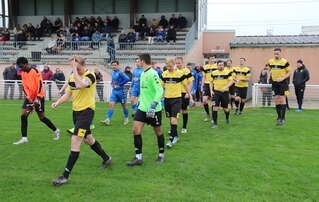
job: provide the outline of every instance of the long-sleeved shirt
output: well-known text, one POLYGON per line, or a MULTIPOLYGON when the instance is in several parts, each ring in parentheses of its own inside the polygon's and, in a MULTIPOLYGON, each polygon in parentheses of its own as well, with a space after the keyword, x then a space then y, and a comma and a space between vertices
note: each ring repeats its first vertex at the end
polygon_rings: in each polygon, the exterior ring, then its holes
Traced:
POLYGON ((122 72, 123 71, 117 70, 113 70, 112 73, 112 83, 111 83, 114 90, 118 90, 123 89, 124 85, 128 82, 130 81, 129 77, 122 72))
POLYGON ((306 83, 310 78, 308 70, 303 66, 301 68, 297 68, 294 72, 293 77, 293 84, 298 87, 304 87, 306 83))
POLYGON ((43 86, 43 82, 41 74, 38 70, 34 68, 30 68, 29 71, 21 71, 22 83, 23 88, 26 98, 27 98, 33 101, 39 96, 39 97, 43 98, 45 94, 44 91, 43 86))
POLYGON ((9 67, 5 68, 5 69, 3 73, 3 79, 6 80, 16 80, 17 78, 17 69, 16 71, 15 67, 9 67))
POLYGON ((65 77, 64 73, 60 72, 62 73, 56 73, 53 75, 53 79, 52 80, 57 82, 61 81, 65 81, 65 77))
POLYGON ((134 69, 133 73, 132 84, 132 88, 140 88, 140 79, 142 72, 143 74, 144 69, 139 67, 138 67, 134 69))
POLYGON ((44 80, 47 81, 45 80, 51 81, 53 77, 53 72, 50 70, 45 70, 42 72, 42 76, 43 80, 44 80))
POLYGON ((192 88, 191 92, 194 94, 197 90, 201 88, 203 76, 204 75, 200 72, 195 71, 197 70, 192 70, 191 73, 194 78, 192 86, 192 88))

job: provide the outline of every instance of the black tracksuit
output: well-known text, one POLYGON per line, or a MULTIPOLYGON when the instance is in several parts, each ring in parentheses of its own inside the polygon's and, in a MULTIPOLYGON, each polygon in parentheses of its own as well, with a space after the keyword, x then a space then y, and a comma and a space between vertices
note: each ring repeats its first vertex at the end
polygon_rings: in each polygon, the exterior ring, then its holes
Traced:
POLYGON ((309 75, 309 73, 305 66, 301 66, 303 67, 298 68, 294 71, 293 78, 293 83, 295 88, 295 92, 297 99, 299 109, 302 109, 303 100, 306 83, 310 78, 309 75))

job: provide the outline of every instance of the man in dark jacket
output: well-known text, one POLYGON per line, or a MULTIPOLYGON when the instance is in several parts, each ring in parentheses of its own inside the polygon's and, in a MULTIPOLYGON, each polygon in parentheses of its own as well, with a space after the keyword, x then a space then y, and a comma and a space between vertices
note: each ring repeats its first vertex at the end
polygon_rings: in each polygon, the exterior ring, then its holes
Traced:
MULTIPOLYGON (((262 105, 265 106, 267 101, 268 106, 272 105, 271 104, 272 98, 272 91, 271 87, 263 87, 261 88, 262 94, 262 105)), ((264 84, 269 84, 271 83, 270 79, 270 75, 269 68, 268 64, 266 64, 265 68, 261 70, 261 72, 259 78, 259 82, 257 83, 264 84)))
MULTIPOLYGON (((52 80, 55 81, 56 84, 58 89, 60 90, 58 91, 60 91, 64 84, 65 80, 65 76, 63 72, 62 72, 60 68, 56 68, 56 72, 54 73, 53 78, 52 80)), ((65 92, 60 93, 63 95, 64 93, 65 92)))
POLYGON ((176 43, 176 31, 173 25, 170 25, 169 30, 168 28, 166 39, 169 44, 171 40, 172 41, 175 43, 176 43))
POLYGON ((5 99, 7 99, 8 94, 10 88, 10 99, 13 99, 14 93, 15 81, 12 80, 17 80, 17 72, 15 68, 15 64, 13 63, 12 65, 6 68, 5 69, 3 73, 3 77, 5 81, 4 98, 5 99))
POLYGON ((309 75, 309 73, 304 64, 302 60, 298 60, 297 63, 297 68, 294 72, 293 77, 293 82, 297 99, 298 104, 298 108, 296 111, 296 112, 300 112, 302 111, 302 107, 304 94, 306 83, 310 78, 309 75))

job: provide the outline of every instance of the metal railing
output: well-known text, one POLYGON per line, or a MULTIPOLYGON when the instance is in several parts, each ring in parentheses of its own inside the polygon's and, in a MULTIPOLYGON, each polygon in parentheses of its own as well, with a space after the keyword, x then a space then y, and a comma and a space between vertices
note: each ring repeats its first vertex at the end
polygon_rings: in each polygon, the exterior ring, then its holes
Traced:
MULTIPOLYGON (((25 97, 23 91, 21 80, 0 80, 0 99, 24 99, 25 97)), ((60 98, 64 93, 66 89, 63 89, 65 82, 44 81, 44 86, 45 96, 46 100, 56 100, 60 98)), ((108 102, 112 91, 111 81, 106 81, 104 82, 98 82, 96 86, 96 101, 99 102, 108 102)), ((129 98, 131 89, 131 84, 129 81, 124 87, 127 97, 128 98, 129 98)))
POLYGON ((195 21, 192 26, 188 32, 186 36, 186 50, 188 54, 191 50, 195 41, 197 34, 198 28, 197 21, 195 21))

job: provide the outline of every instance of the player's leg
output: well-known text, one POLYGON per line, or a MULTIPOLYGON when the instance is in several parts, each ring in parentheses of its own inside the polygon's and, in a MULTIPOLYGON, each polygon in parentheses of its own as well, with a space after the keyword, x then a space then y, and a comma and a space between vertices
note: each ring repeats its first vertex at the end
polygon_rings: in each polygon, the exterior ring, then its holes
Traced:
POLYGON ((240 89, 237 87, 235 87, 235 107, 236 107, 235 111, 235 115, 239 115, 239 105, 241 100, 240 97, 240 89))
POLYGON ((244 87, 242 89, 241 87, 240 100, 240 110, 239 115, 241 115, 243 111, 246 101, 248 88, 244 87))
POLYGON ((157 137, 158 148, 159 150, 158 158, 156 160, 157 163, 163 163, 164 161, 164 153, 165 149, 164 147, 165 143, 165 139, 163 133, 163 131, 162 131, 160 126, 155 126, 157 127, 153 127, 155 133, 157 137))
POLYGON ((213 106, 212 119, 213 117, 212 124, 213 122, 212 127, 213 128, 218 128, 218 113, 219 107, 221 104, 221 93, 217 92, 215 92, 215 105, 213 106))
POLYGON ((126 125, 127 125, 129 121, 128 120, 129 111, 128 110, 128 106, 124 103, 121 104, 122 107, 124 118, 123 124, 126 125))
POLYGON ((229 93, 225 92, 224 91, 221 102, 221 107, 223 108, 225 115, 226 119, 226 123, 229 124, 230 124, 230 111, 228 106, 229 104, 229 93))
POLYGON ((107 113, 106 115, 106 119, 101 121, 101 123, 105 124, 106 125, 110 125, 110 121, 112 117, 114 112, 114 108, 116 103, 114 100, 110 100, 107 113))
POLYGON ((204 120, 205 122, 209 121, 210 117, 209 106, 208 101, 210 96, 210 92, 209 85, 205 84, 204 83, 203 90, 203 106, 206 113, 206 118, 204 120))
POLYGON ((135 158, 131 161, 126 164, 129 166, 134 166, 141 165, 143 164, 142 153, 142 139, 141 132, 143 128, 145 123, 141 121, 136 121, 136 119, 144 118, 146 118, 146 113, 145 116, 142 114, 138 114, 140 113, 144 113, 138 110, 136 113, 136 116, 133 118, 135 119, 133 123, 133 134, 134 140, 135 154, 135 158))
MULTIPOLYGON (((28 127, 28 117, 31 112, 32 112, 33 108, 34 107, 30 108, 22 109, 20 118, 21 120, 21 133, 22 137, 19 141, 12 143, 15 144, 20 144, 27 143, 28 141, 27 131, 28 127)), ((24 105, 23 105, 23 107, 28 107, 24 105)))
POLYGON ((190 99, 185 97, 187 95, 184 95, 182 99, 182 111, 183 121, 182 132, 180 133, 185 134, 187 133, 188 115, 188 108, 190 103, 190 99))
POLYGON ((138 108, 137 100, 137 96, 133 96, 133 92, 132 91, 132 95, 130 99, 133 112, 132 110, 132 115, 133 117, 136 112, 138 108))
POLYGON ((52 181, 53 185, 57 186, 60 185, 66 184, 68 181, 69 176, 80 154, 80 146, 83 140, 84 136, 83 129, 77 128, 76 126, 76 131, 75 135, 72 136, 71 141, 71 149, 66 166, 64 171, 61 176, 57 178, 52 181))
POLYGON ((102 168, 106 168, 110 166, 112 162, 112 158, 106 153, 98 141, 94 138, 92 134, 90 134, 86 136, 84 140, 85 143, 90 146, 90 147, 95 153, 101 157, 103 161, 101 165, 102 168))

